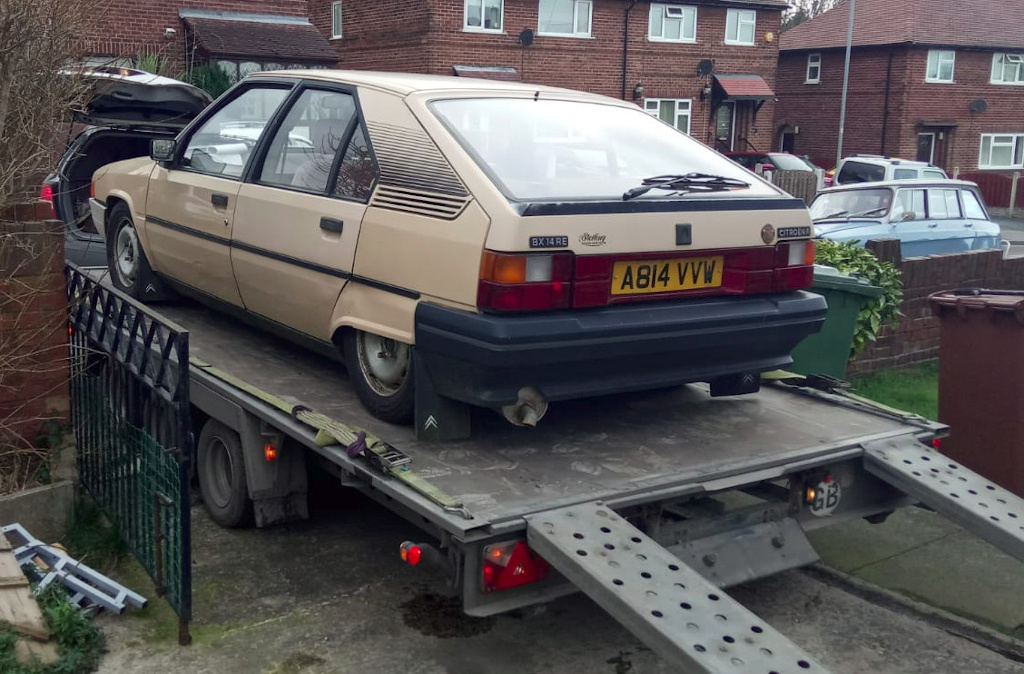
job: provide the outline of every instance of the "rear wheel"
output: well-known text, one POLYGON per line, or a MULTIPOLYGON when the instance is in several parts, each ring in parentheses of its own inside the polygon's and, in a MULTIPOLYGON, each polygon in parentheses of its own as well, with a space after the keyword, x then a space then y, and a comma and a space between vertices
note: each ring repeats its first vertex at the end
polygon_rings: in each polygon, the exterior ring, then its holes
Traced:
POLYGON ((204 426, 199 438, 197 457, 199 482, 204 504, 212 519, 224 527, 239 527, 249 524, 252 516, 252 502, 249 496, 242 447, 239 435, 221 423, 210 419, 204 426))
POLYGON ((345 335, 343 347, 346 366, 354 388, 362 404, 376 417, 391 423, 408 423, 412 421, 414 409, 414 388, 412 364, 412 346, 363 331, 352 330, 345 335))
POLYGON ((139 237, 127 204, 123 202, 119 202, 113 206, 110 214, 107 241, 107 259, 109 272, 115 287, 136 299, 147 301, 164 299, 168 298, 168 291, 152 270, 140 243, 139 237))

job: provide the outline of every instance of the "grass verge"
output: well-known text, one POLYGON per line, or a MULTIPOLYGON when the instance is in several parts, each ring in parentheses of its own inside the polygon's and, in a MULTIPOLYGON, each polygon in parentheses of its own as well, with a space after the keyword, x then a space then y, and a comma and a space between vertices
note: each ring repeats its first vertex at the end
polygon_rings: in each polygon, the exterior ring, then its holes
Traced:
POLYGON ((910 367, 883 371, 860 377, 851 380, 855 390, 858 394, 892 407, 915 413, 932 420, 938 418, 938 361, 933 361, 910 367))

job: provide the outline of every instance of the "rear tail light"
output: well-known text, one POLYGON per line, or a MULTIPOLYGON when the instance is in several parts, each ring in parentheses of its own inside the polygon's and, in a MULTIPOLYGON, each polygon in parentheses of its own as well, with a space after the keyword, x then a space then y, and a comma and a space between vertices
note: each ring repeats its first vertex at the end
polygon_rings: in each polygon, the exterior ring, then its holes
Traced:
POLYGON ((48 183, 43 183, 41 187, 39 196, 40 200, 48 202, 50 205, 50 217, 55 217, 55 213, 53 205, 54 197, 52 186, 48 183))
POLYGON ((550 567, 546 561, 535 553, 521 540, 485 546, 482 568, 482 591, 487 592, 501 591, 546 579, 550 573, 550 567))
POLYGON ((776 267, 774 282, 774 291, 786 291, 803 289, 811 286, 813 282, 813 267, 815 260, 815 244, 813 240, 803 240, 777 244, 776 267))
POLYGON ((499 312, 545 310, 568 308, 572 294, 573 253, 535 254, 510 254, 485 251, 482 257, 478 290, 478 305, 479 309, 499 312))

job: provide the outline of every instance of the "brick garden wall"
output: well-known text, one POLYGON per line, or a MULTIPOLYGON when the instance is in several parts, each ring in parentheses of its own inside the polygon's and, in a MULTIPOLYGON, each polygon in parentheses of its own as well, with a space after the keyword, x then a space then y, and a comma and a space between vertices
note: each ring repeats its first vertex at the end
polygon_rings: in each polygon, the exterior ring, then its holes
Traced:
POLYGON ((977 251, 961 254, 906 259, 899 265, 903 274, 904 298, 901 306, 904 316, 895 330, 886 329, 875 343, 867 348, 848 368, 847 376, 862 374, 939 358, 939 321, 932 314, 926 297, 936 292, 965 287, 980 287, 992 289, 1024 289, 1024 258, 1002 259, 1002 251, 977 251))
POLYGON ((59 222, 39 219, 50 214, 20 206, 17 213, 0 213, 0 444, 31 445, 35 443, 47 421, 68 422, 70 409, 66 298, 65 294, 63 229, 59 222))

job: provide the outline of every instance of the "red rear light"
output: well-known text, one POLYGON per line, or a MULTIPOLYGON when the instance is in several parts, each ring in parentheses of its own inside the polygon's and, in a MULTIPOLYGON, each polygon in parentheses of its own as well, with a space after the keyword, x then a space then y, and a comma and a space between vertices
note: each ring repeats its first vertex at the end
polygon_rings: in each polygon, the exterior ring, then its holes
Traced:
POLYGON ((477 304, 481 310, 498 311, 523 311, 560 309, 569 307, 572 294, 573 253, 521 254, 508 254, 485 250, 481 262, 477 304))
POLYGON ((410 565, 415 566, 419 564, 422 558, 422 551, 421 547, 409 541, 401 543, 400 550, 400 555, 401 559, 410 565))
POLYGON ((813 239, 780 243, 777 247, 774 291, 783 291, 798 290, 810 287, 813 282, 813 267, 815 260, 815 244, 813 239))
POLYGON ((41 187, 39 196, 40 200, 48 202, 50 205, 50 211, 49 215, 51 218, 55 218, 55 211, 53 205, 54 196, 52 186, 48 183, 43 183, 41 187))
POLYGON ((484 548, 482 571, 482 588, 484 592, 501 591, 546 579, 550 573, 550 567, 546 561, 535 553, 522 541, 489 545, 484 548))

